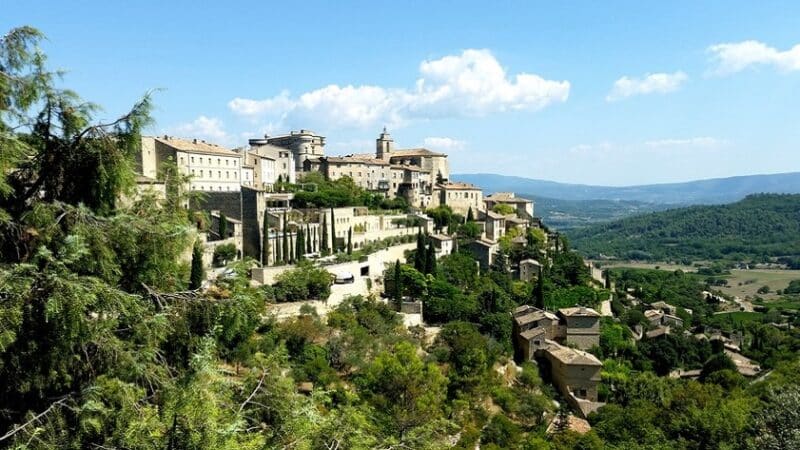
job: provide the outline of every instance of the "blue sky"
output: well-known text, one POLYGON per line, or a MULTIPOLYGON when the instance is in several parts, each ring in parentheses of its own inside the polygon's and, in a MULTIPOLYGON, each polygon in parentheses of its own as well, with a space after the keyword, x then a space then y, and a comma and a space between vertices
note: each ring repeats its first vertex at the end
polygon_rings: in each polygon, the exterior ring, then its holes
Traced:
POLYGON ((154 133, 201 137, 230 146, 244 145, 249 137, 307 127, 327 137, 329 155, 373 151, 376 136, 385 124, 400 147, 424 146, 449 153, 453 172, 487 172, 586 184, 630 185, 760 173, 800 171, 800 2, 673 1, 657 2, 360 2, 76 2, 2 0, 1 29, 27 24, 37 27, 49 37, 42 45, 53 67, 68 70, 63 83, 104 108, 103 117, 119 115, 147 90, 157 88, 154 133))

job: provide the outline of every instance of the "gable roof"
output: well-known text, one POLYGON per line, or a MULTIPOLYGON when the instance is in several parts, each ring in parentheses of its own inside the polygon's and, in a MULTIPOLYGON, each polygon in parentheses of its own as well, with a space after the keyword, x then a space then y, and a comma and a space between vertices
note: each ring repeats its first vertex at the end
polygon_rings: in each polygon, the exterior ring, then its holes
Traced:
POLYGON ((427 156, 441 156, 446 157, 446 154, 434 152, 428 149, 424 148, 412 148, 410 149, 400 149, 392 151, 389 155, 390 158, 397 157, 427 156))
POLYGON ((562 315, 566 317, 577 317, 581 316, 588 317, 600 317, 600 314, 594 309, 581 306, 577 306, 579 307, 562 308, 557 311, 562 315))
POLYGON ((593 355, 587 352, 572 348, 563 346, 552 341, 548 341, 547 353, 551 355, 554 358, 565 364, 579 365, 602 366, 602 362, 593 355))
POLYGON ((195 153, 210 154, 229 157, 241 158, 240 154, 231 150, 222 147, 218 145, 206 142, 202 140, 194 139, 190 140, 168 136, 162 137, 154 137, 154 140, 162 144, 170 147, 176 150, 191 153, 195 153))

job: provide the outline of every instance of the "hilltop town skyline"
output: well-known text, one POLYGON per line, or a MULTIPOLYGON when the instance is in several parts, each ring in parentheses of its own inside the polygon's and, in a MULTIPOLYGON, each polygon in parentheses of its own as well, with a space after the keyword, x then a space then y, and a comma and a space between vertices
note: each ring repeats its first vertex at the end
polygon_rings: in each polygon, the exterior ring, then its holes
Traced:
POLYGON ((64 85, 75 86, 87 99, 106 106, 103 116, 111 117, 149 89, 156 89, 153 134, 198 137, 229 147, 245 146, 250 138, 308 128, 328 138, 328 155, 370 152, 376 131, 385 126, 408 148, 422 147, 458 156, 453 173, 489 172, 558 181, 606 185, 644 184, 798 170, 800 153, 796 152, 797 88, 800 60, 793 22, 798 6, 788 2, 756 7, 721 2, 667 9, 630 3, 611 12, 598 5, 531 7, 486 11, 486 6, 465 4, 456 12, 434 4, 421 9, 379 5, 333 9, 320 3, 297 7, 241 3, 202 11, 171 4, 154 9, 145 4, 111 7, 90 4, 10 8, 0 21, 5 28, 33 22, 50 38, 42 44, 53 65, 66 70, 64 85), (296 21, 275 18, 304 17, 307 25, 299 28, 296 21), (581 28, 581 34, 563 32, 581 28))

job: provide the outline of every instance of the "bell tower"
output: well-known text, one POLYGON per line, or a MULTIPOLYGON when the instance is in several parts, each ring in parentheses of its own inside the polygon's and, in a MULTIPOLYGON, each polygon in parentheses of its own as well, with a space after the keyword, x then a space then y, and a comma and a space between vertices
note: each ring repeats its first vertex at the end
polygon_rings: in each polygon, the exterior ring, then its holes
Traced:
POLYGON ((376 158, 388 161, 394 148, 394 142, 390 135, 387 131, 385 125, 382 132, 376 141, 376 158))

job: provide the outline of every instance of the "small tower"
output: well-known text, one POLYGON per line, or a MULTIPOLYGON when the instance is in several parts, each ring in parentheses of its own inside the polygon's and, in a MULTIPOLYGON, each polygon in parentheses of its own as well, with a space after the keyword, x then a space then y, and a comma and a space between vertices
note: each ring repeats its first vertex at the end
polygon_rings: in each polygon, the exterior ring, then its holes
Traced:
POLYGON ((387 131, 384 125, 383 131, 380 135, 378 139, 376 139, 376 158, 388 161, 394 148, 394 142, 390 135, 387 131))

